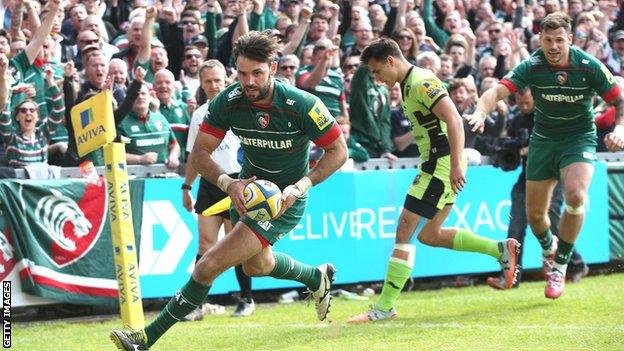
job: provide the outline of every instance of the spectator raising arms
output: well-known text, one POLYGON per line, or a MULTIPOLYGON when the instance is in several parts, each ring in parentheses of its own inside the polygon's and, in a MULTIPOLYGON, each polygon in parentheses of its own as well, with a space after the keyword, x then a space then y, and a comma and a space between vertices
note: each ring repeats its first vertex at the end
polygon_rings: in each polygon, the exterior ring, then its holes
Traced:
MULTIPOLYGON (((13 167, 23 167, 35 163, 46 163, 48 159, 48 144, 56 126, 64 122, 64 114, 63 101, 60 88, 54 82, 52 70, 46 70, 46 82, 50 90, 54 95, 55 106, 51 115, 39 117, 40 111, 35 101, 27 98, 16 105, 12 116, 10 104, 6 104, 0 117, 0 133, 7 152, 8 164, 13 167), (17 125, 13 124, 12 117, 16 119, 17 125)), ((5 55, 0 54, 0 77, 5 78, 0 80, 0 100, 5 103, 8 89, 7 85, 8 79, 6 79, 8 61, 5 55)))

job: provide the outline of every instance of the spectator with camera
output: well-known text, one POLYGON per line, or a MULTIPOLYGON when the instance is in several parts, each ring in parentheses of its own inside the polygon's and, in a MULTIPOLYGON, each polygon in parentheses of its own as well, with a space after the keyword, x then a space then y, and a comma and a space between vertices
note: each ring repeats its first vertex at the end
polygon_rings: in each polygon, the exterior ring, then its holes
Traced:
MULTIPOLYGON (((493 163, 497 164, 503 171, 512 171, 522 164, 522 171, 512 189, 511 198, 510 220, 507 237, 515 239, 521 244, 521 250, 523 247, 528 223, 525 209, 526 183, 526 164, 529 141, 528 137, 533 130, 534 120, 534 103, 530 88, 527 88, 515 94, 516 101, 518 108, 518 115, 513 118, 507 130, 507 140, 499 149, 493 163)), ((548 213, 553 233, 557 233, 561 216, 561 207, 563 203, 563 192, 560 184, 554 189, 548 213)), ((588 268, 578 251, 574 250, 572 259, 568 266, 566 275, 570 280, 577 282, 584 276, 588 274, 588 268)), ((486 281, 488 285, 495 289, 504 289, 505 285, 504 277, 489 277, 486 281)), ((522 272, 519 271, 514 287, 519 287, 522 272)), ((518 257, 518 265, 522 268, 522 252, 518 257)))

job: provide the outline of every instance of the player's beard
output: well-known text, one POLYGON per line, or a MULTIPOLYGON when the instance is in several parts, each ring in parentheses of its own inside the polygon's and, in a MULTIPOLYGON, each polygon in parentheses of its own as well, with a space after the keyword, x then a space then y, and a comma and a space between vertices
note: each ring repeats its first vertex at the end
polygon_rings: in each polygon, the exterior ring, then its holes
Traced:
POLYGON ((272 77, 269 77, 269 80, 265 86, 259 87, 261 86, 255 87, 256 86, 252 87, 259 90, 257 96, 253 97, 249 96, 246 92, 248 88, 251 88, 249 86, 244 88, 245 95, 250 102, 254 102, 259 101, 265 98, 269 95, 271 88, 272 83, 273 81, 272 77))

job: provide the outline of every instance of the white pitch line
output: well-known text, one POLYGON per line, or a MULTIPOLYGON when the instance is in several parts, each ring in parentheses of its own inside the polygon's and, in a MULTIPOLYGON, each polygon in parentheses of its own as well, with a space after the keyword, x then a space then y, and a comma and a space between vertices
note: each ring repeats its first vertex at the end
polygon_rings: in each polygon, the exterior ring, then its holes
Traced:
MULTIPOLYGON (((501 330, 501 325, 473 324, 445 323, 423 323, 387 322, 376 323, 375 326, 381 328, 412 327, 427 329, 492 329, 501 330)), ((248 324, 226 325, 213 325, 207 324, 205 328, 215 329, 219 328, 228 329, 261 329, 282 328, 305 329, 323 329, 336 327, 336 323, 326 324, 313 324, 297 323, 269 324, 252 323, 248 324)), ((548 325, 548 330, 557 330, 596 331, 619 331, 624 332, 624 326, 598 326, 576 325, 548 325)), ((543 330, 547 325, 507 325, 508 327, 516 329, 535 330, 543 330)), ((359 327, 356 325, 351 325, 344 323, 340 323, 339 326, 344 327, 348 326, 354 328, 359 327)))

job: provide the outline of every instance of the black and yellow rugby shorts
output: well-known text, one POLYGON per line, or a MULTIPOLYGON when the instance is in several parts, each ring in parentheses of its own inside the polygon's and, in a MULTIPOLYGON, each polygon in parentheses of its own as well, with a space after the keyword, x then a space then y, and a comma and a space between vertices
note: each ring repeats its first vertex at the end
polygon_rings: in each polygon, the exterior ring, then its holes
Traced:
MULTIPOLYGON (((425 218, 431 219, 443 208, 447 205, 451 205, 455 202, 457 195, 453 190, 451 185, 450 178, 451 167, 450 154, 436 159, 432 159, 422 163, 419 167, 419 173, 408 190, 404 204, 404 208, 425 218)), ((462 161, 465 168, 466 162, 465 157, 462 161)))

